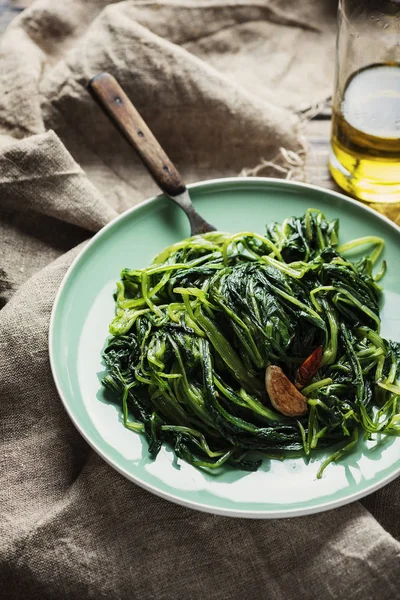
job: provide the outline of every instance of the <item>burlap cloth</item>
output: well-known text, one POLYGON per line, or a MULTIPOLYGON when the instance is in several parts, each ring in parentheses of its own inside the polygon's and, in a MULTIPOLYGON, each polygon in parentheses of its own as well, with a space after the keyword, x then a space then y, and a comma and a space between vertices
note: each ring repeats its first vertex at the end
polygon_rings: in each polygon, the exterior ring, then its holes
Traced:
POLYGON ((298 118, 293 113, 326 97, 331 91, 336 2, 331 0, 183 1, 107 3, 101 0, 43 0, 21 15, 9 28, 0 43, 0 283, 3 308, 0 313, 0 591, 1 599, 205 599, 399 599, 398 570, 400 563, 400 487, 397 481, 364 501, 325 514, 291 520, 250 521, 216 517, 185 509, 153 496, 119 476, 89 448, 71 424, 56 393, 49 368, 47 338, 50 312, 58 285, 81 243, 120 212, 156 191, 153 184, 125 142, 119 138, 85 91, 88 79, 102 69, 115 74, 188 180, 236 174, 278 154, 281 146, 297 151, 299 144, 298 118))

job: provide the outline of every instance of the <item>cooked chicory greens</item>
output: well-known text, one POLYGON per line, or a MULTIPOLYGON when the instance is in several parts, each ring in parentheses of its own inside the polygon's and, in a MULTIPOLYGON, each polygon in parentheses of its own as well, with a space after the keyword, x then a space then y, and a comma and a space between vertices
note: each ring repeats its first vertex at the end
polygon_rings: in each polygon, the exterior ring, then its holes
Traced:
POLYGON ((163 442, 171 444, 177 457, 197 467, 216 469, 226 463, 239 469, 256 470, 264 457, 281 458, 296 452, 308 456, 316 449, 338 445, 320 468, 319 478, 329 462, 337 460, 357 444, 359 432, 367 436, 400 433, 400 344, 383 339, 380 335, 379 300, 382 290, 378 282, 385 273, 385 263, 374 276, 373 269, 385 244, 379 237, 366 237, 338 246, 338 220, 328 221, 320 211, 310 208, 303 216, 267 225, 265 236, 250 232, 234 234, 212 232, 176 243, 159 254, 148 268, 137 270, 124 269, 117 284, 116 315, 110 326, 111 337, 104 352, 107 373, 103 380, 105 386, 114 392, 122 407, 125 427, 146 435, 151 456, 156 457, 163 442), (267 365, 278 365, 292 383, 304 379, 304 368, 322 346, 318 363, 310 373, 311 380, 302 382, 301 394, 305 397, 306 415, 298 417, 286 416, 274 408, 264 386, 267 365), (356 262, 350 262, 347 252, 364 246, 371 251, 356 262))

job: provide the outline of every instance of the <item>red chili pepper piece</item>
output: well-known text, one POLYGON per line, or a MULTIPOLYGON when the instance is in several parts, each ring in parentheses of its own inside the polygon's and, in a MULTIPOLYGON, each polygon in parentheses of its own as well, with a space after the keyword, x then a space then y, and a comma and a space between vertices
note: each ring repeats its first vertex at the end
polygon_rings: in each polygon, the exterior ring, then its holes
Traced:
POLYGON ((295 381, 295 385, 297 389, 301 389, 306 386, 308 382, 312 379, 317 372, 320 366, 322 360, 323 352, 323 346, 317 347, 303 363, 298 370, 295 381))

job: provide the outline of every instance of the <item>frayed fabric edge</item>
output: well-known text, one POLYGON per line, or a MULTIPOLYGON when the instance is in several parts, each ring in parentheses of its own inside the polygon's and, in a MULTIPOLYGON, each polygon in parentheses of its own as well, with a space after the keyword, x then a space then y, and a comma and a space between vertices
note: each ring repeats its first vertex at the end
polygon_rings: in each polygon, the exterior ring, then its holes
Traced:
POLYGON ((296 150, 280 147, 277 153, 271 159, 260 158, 260 162, 256 166, 249 168, 243 168, 239 175, 245 177, 268 176, 276 176, 288 180, 302 181, 303 182, 307 180, 306 173, 306 161, 309 148, 309 143, 304 133, 307 123, 318 115, 324 112, 330 105, 332 99, 329 98, 324 101, 317 103, 301 113, 300 117, 300 121, 296 128, 297 147, 296 150))

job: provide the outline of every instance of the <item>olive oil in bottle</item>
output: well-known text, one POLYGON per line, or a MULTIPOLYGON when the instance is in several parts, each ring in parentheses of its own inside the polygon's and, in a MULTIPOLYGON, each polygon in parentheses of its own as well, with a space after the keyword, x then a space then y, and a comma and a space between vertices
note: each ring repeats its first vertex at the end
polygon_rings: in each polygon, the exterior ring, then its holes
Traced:
POLYGON ((387 203, 400 202, 400 64, 375 64, 361 70, 348 79, 341 104, 334 108, 332 128, 332 150, 330 160, 330 170, 335 181, 345 190, 354 196, 366 201, 387 203))

